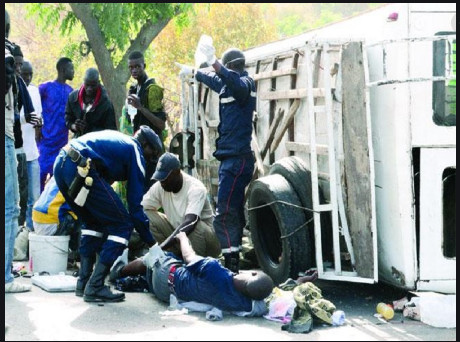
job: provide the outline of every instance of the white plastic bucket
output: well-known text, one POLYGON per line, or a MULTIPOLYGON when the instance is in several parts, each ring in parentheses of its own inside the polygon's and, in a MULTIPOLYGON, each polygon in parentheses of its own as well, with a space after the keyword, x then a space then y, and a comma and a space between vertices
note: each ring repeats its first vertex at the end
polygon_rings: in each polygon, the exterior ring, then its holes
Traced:
POLYGON ((56 236, 38 235, 31 232, 29 235, 29 266, 32 273, 48 272, 50 274, 59 274, 59 272, 65 272, 67 268, 68 252, 70 236, 56 236))

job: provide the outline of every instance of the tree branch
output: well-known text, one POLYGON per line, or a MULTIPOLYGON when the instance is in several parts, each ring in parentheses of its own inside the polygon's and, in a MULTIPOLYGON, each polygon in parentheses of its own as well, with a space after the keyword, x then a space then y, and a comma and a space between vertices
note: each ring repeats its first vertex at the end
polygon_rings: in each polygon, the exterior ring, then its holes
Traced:
MULTIPOLYGON (((137 50, 144 53, 151 43, 169 22, 172 18, 167 18, 165 19, 160 19, 157 23, 153 24, 149 18, 140 30, 138 34, 126 51, 117 67, 116 66, 115 72, 120 72, 124 69, 126 69, 126 62, 130 53, 137 50)), ((128 75, 128 79, 125 81, 128 81, 129 77, 128 75)))
POLYGON ((95 17, 92 13, 91 8, 89 3, 69 3, 75 15, 80 21, 84 27, 94 53, 93 54, 102 77, 113 74, 115 70, 110 54, 106 46, 104 36, 95 17))

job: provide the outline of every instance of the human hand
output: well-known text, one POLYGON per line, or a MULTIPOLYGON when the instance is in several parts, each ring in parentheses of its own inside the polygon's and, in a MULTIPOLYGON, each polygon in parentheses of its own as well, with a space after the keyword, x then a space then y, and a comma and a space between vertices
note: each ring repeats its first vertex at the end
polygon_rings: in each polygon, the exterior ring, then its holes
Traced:
POLYGON ((175 62, 175 65, 181 69, 179 73, 179 77, 183 80, 184 80, 192 76, 193 76, 193 68, 189 66, 175 62))
POLYGON ((215 63, 216 59, 215 53, 215 49, 213 45, 208 43, 203 43, 199 48, 201 52, 207 59, 207 63, 211 65, 215 63))
POLYGON ((128 104, 132 106, 137 109, 138 109, 142 106, 141 103, 139 96, 135 94, 131 94, 127 96, 128 102, 128 104))
POLYGON ((81 132, 81 133, 84 132, 84 131, 86 127, 86 123, 85 121, 80 119, 76 119, 75 124, 74 122, 75 128, 75 130, 81 132))
POLYGON ((42 126, 35 126, 35 139, 38 144, 41 141, 42 137, 42 126))
POLYGON ((41 121, 37 114, 34 112, 30 112, 32 113, 25 114, 25 118, 26 122, 30 124, 35 127, 41 125, 41 121))
POLYGON ((207 43, 200 45, 200 50, 207 59, 207 63, 210 65, 212 65, 216 62, 215 49, 212 44, 205 44, 207 43))

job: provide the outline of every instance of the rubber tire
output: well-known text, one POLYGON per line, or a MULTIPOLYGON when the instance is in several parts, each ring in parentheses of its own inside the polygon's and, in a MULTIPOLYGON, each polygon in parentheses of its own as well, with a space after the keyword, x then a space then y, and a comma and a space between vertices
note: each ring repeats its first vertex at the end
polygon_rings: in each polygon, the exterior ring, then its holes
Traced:
MULTIPOLYGON (((283 176, 291 185, 295 191, 303 207, 313 209, 312 196, 312 190, 311 173, 306 164, 301 158, 294 156, 285 157, 275 162, 270 169, 269 174, 278 174, 283 176)), ((332 260, 332 222, 330 213, 321 213, 320 217, 321 223, 323 260, 332 260)), ((311 244, 312 255, 310 256, 312 265, 316 265, 314 231, 313 212, 305 210, 305 215, 307 220, 312 220, 306 231, 307 239, 311 244)), ((319 190, 319 196, 320 204, 326 204, 322 190, 320 185, 319 190)))
MULTIPOLYGON (((301 228, 295 233, 283 239, 281 237, 290 234, 306 222, 304 210, 290 205, 279 203, 257 209, 249 210, 248 215, 252 239, 259 264, 263 271, 271 277, 276 285, 290 278, 297 279, 298 273, 307 270, 310 266, 311 245, 307 240, 306 227, 301 228)), ((276 201, 284 201, 299 206, 301 205, 299 198, 290 184, 283 176, 275 174, 260 178, 252 182, 249 190, 248 203, 249 209, 267 204, 276 201)))

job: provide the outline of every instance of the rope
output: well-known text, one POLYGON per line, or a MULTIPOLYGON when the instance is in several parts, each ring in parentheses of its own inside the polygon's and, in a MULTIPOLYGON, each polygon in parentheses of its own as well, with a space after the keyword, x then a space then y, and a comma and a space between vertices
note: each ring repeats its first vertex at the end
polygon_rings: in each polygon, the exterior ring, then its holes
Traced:
POLYGON ((308 210, 306 211, 321 213, 321 211, 316 211, 310 208, 308 208, 296 205, 295 204, 279 200, 277 200, 255 207, 248 208, 248 211, 251 210, 259 209, 264 207, 269 206, 275 203, 279 203, 295 207, 304 210, 308 210))

